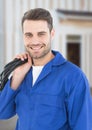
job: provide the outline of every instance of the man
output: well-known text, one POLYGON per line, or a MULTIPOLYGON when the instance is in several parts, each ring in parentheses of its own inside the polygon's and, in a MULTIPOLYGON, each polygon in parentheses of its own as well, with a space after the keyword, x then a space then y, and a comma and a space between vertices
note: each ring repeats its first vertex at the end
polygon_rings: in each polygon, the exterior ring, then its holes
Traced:
POLYGON ((0 119, 8 119, 16 114, 18 115, 18 119, 16 127, 16 130, 92 130, 92 104, 89 86, 87 79, 83 72, 75 65, 71 63, 65 59, 63 57, 59 52, 51 50, 51 43, 55 33, 53 27, 53 20, 49 11, 41 8, 38 8, 27 11, 24 15, 22 19, 22 26, 24 43, 26 51, 25 53, 17 55, 16 58, 23 60, 28 59, 28 62, 15 69, 11 78, 6 84, 0 96, 0 119))

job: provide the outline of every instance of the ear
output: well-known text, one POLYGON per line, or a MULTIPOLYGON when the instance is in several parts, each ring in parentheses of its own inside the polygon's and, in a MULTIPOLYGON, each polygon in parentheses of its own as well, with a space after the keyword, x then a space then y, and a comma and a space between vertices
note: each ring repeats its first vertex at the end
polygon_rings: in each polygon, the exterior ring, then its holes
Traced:
POLYGON ((55 34, 55 30, 53 28, 51 31, 51 38, 53 39, 55 34))

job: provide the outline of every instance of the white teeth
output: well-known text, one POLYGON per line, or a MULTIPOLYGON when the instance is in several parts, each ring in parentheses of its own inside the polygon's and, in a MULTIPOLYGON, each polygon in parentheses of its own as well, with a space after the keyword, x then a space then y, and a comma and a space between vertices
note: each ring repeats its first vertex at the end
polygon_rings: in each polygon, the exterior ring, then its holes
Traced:
POLYGON ((36 47, 38 48, 33 47, 32 49, 34 50, 38 50, 42 48, 40 47, 36 47))
POLYGON ((30 46, 31 49, 34 50, 38 50, 42 48, 42 46, 33 46, 35 47, 30 46))

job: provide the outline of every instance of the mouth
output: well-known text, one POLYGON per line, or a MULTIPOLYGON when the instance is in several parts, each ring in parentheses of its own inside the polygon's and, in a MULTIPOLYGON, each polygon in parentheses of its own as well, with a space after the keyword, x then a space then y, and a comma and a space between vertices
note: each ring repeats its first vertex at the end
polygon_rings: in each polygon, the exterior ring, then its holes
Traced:
POLYGON ((29 48, 35 51, 37 51, 43 48, 43 45, 35 45, 33 46, 28 46, 29 48))
POLYGON ((43 47, 29 47, 33 50, 39 50, 43 47))

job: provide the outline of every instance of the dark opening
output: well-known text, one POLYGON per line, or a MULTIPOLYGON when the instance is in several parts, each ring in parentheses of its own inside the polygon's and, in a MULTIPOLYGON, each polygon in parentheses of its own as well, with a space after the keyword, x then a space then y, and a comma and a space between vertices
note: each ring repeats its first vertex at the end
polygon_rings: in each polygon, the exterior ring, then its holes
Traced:
POLYGON ((80 67, 80 44, 78 43, 67 43, 67 59, 73 63, 80 67))

